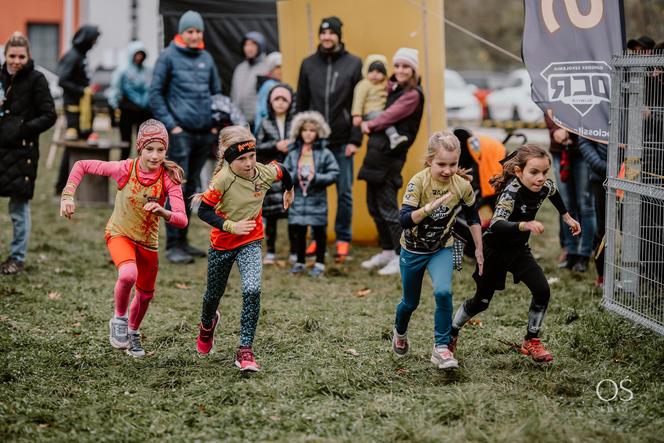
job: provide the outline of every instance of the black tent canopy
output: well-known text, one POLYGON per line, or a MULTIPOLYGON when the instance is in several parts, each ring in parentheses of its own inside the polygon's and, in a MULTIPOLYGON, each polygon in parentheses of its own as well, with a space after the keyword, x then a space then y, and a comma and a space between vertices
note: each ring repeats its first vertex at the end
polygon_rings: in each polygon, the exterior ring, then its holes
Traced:
POLYGON ((181 15, 188 10, 195 10, 203 16, 205 27, 204 37, 206 48, 214 58, 220 75, 224 94, 229 94, 232 75, 235 66, 243 60, 241 45, 242 38, 247 32, 258 31, 265 36, 267 53, 278 50, 278 34, 276 4, 276 0, 253 0, 243 1, 221 0, 160 0, 159 11, 163 19, 163 26, 164 46, 167 46, 177 33, 178 22, 181 15))

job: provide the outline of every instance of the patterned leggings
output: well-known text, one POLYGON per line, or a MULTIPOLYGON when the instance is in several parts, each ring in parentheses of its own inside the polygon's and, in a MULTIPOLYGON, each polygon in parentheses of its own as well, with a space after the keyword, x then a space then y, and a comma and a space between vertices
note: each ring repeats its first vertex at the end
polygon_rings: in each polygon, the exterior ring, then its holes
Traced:
POLYGON ((241 276, 243 301, 240 323, 240 346, 251 346, 253 341, 259 316, 262 272, 262 260, 261 241, 255 241, 228 251, 221 251, 210 248, 208 256, 207 287, 203 300, 201 322, 205 328, 211 327, 217 309, 226 287, 227 282, 233 263, 236 262, 241 276))

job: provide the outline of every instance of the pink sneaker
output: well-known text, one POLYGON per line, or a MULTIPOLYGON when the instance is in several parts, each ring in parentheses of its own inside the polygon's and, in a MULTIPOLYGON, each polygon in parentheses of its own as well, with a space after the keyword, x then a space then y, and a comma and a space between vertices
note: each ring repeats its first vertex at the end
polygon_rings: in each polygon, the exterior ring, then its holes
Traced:
POLYGON ((241 346, 238 350, 236 356, 235 365, 239 368, 241 372, 256 372, 260 371, 260 368, 256 361, 251 347, 247 346, 243 347, 241 346))
POLYGON ((214 331, 219 320, 220 315, 217 310, 212 325, 209 329, 204 328, 202 324, 203 323, 199 324, 199 334, 197 338, 197 350, 200 355, 207 355, 211 350, 213 346, 214 342, 214 331))

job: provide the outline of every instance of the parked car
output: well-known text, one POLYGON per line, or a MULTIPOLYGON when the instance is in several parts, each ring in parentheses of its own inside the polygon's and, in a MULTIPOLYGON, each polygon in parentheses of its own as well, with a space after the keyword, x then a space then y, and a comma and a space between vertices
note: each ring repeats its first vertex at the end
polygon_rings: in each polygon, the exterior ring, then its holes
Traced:
POLYGON ((476 88, 466 83, 459 73, 453 70, 445 69, 445 101, 447 116, 448 120, 472 120, 477 121, 482 119, 482 109, 480 103, 473 93, 476 88))
POLYGON ((526 69, 518 69, 509 74, 506 80, 504 87, 489 94, 487 98, 487 103, 492 120, 512 120, 530 122, 536 122, 543 121, 543 111, 532 101, 531 94, 531 79, 526 69))
POLYGON ((490 118, 490 115, 486 99, 489 94, 495 90, 501 88, 505 82, 506 74, 504 73, 492 71, 459 71, 460 74, 467 83, 476 87, 474 94, 481 104, 483 113, 483 118, 490 118))

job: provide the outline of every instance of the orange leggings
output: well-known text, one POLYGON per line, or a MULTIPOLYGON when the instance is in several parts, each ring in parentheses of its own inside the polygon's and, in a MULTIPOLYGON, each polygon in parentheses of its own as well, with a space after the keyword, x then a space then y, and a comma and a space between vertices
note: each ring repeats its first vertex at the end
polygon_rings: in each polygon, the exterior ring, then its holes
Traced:
POLYGON ((149 250, 137 244, 132 240, 124 236, 106 237, 108 250, 115 265, 118 270, 121 265, 130 262, 136 263, 137 273, 136 284, 136 288, 146 293, 150 293, 154 292, 158 269, 158 252, 149 250))

